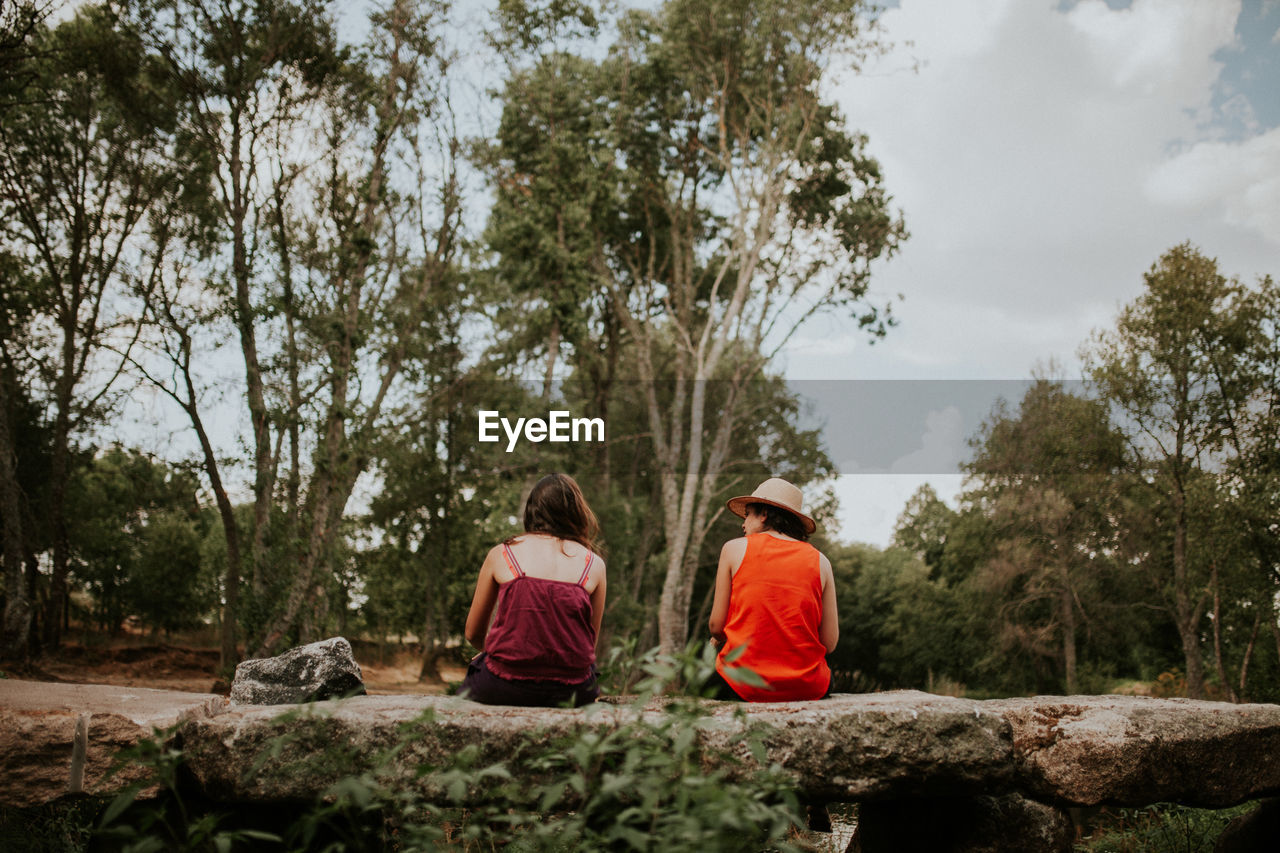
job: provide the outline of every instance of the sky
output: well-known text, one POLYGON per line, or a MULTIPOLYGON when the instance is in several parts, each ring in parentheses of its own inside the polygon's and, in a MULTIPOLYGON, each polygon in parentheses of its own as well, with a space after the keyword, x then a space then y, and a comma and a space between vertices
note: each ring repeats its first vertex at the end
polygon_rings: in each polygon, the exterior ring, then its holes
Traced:
POLYGON ((962 485, 957 465, 995 395, 1016 401, 1021 382, 1038 370, 1079 379, 1079 351, 1093 332, 1111 327, 1120 307, 1141 294, 1143 273, 1167 250, 1187 240, 1218 261, 1221 271, 1248 281, 1280 273, 1280 0, 903 0, 881 17, 889 52, 837 80, 829 91, 882 165, 885 183, 912 234, 897 256, 877 267, 871 290, 879 301, 891 300, 898 325, 874 345, 838 316, 807 323, 784 353, 783 372, 802 389, 820 389, 818 410, 839 468, 840 538, 885 546, 906 498, 926 481, 952 502, 962 485), (892 460, 840 439, 842 414, 829 401, 843 386, 847 397, 875 410, 875 420, 907 441, 892 460))

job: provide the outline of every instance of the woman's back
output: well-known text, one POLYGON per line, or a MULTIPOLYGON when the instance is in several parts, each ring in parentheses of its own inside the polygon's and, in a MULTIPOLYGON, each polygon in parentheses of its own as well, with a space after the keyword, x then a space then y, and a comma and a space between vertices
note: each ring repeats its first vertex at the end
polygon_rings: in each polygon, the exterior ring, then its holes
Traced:
POLYGON ((465 636, 481 653, 472 659, 460 691, 478 701, 494 704, 538 705, 583 704, 594 701, 597 695, 594 648, 603 616, 607 588, 605 562, 594 552, 600 525, 572 477, 555 472, 540 479, 531 490, 524 507, 524 534, 512 537, 491 549, 482 564, 465 625, 465 636))
MULTIPOLYGON (((528 576, 543 579, 578 584, 588 563, 588 558, 594 556, 593 564, 600 565, 599 557, 584 546, 571 540, 563 540, 546 534, 526 533, 510 540, 497 548, 505 548, 515 560, 521 570, 528 576)), ((583 587, 589 595, 599 581, 599 573, 589 572, 583 587)), ((513 571, 497 574, 495 580, 501 585, 508 583, 518 575, 513 571)), ((509 571, 512 567, 509 558, 506 562, 509 571)))
POLYGON ((733 689, 750 701, 770 701, 818 698, 826 693, 831 678, 819 629, 822 619, 822 596, 821 555, 812 545, 762 532, 747 537, 744 558, 732 577, 733 590, 725 628, 726 641, 719 660, 720 669, 745 668, 762 677, 769 685, 764 689, 736 683, 733 689), (732 652, 745 646, 735 657, 732 652))
POLYGON ((488 632, 485 648, 491 670, 503 678, 574 683, 589 677, 595 658, 596 629, 593 623, 591 594, 599 580, 599 571, 593 578, 592 568, 600 563, 596 555, 581 544, 540 535, 525 535, 500 545, 508 571, 495 577, 499 584, 498 602, 494 621, 488 632))

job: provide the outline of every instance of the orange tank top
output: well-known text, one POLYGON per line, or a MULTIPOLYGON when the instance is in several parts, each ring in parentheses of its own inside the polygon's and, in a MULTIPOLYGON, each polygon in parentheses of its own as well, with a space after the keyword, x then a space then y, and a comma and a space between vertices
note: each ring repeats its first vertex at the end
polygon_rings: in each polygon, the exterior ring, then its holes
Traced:
POLYGON ((819 699, 828 692, 831 678, 819 632, 822 613, 822 593, 819 551, 808 543, 777 538, 766 532, 749 536, 741 566, 733 576, 725 631, 726 641, 717 659, 717 670, 744 700, 758 702, 819 699), (754 671, 767 683, 765 687, 752 686, 732 678, 733 669, 742 667, 754 671), (729 664, 725 659, 742 645, 746 648, 729 664))

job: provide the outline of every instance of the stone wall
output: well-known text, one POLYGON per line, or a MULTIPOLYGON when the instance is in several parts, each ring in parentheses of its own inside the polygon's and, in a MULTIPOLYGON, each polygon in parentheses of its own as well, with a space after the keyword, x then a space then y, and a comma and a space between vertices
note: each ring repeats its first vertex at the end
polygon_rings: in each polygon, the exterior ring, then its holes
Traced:
MULTIPOLYGON (((747 727, 762 727, 769 758, 790 774, 798 791, 812 800, 863 803, 863 851, 886 848, 874 839, 892 835, 901 848, 903 825, 925 834, 945 822, 950 848, 922 837, 920 849, 1014 850, 1035 835, 1034 849, 1071 849, 1064 807, 1105 804, 1138 805, 1170 801, 1217 808, 1280 793, 1280 707, 1103 695, 972 701, 907 690, 864 695, 839 695, 823 701, 753 705, 708 702, 709 714, 697 723, 697 738, 742 760, 734 772, 751 773, 755 760, 743 746, 747 727), (991 835, 1001 825, 1018 836, 1004 843, 991 835)), ((100 769, 109 751, 166 723, 175 723, 196 786, 213 800, 271 802, 309 800, 355 766, 326 766, 313 760, 334 744, 345 745, 356 764, 372 762, 407 733, 414 737, 386 766, 390 778, 406 786, 423 785, 417 767, 441 764, 466 744, 477 745, 479 763, 506 761, 519 774, 520 748, 532 733, 539 739, 602 730, 665 713, 657 703, 643 708, 611 703, 575 710, 483 706, 453 697, 363 696, 299 706, 238 706, 218 697, 0 680, 0 731, 8 733, 0 763, 0 800, 13 806, 46 802, 68 793, 77 721, 88 713, 86 790, 103 792, 100 769), (264 748, 282 734, 287 745, 263 765, 264 748), (79 692, 41 701, 57 687, 79 692)))

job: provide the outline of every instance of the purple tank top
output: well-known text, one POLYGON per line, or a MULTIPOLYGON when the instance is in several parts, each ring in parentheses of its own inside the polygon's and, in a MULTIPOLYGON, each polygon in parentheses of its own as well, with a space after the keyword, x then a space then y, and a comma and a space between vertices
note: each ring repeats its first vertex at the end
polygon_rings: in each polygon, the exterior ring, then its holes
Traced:
POLYGON ((504 555, 516 577, 500 586, 495 618, 485 640, 486 662, 492 672, 500 677, 516 680, 535 680, 575 684, 589 679, 595 659, 596 634, 592 622, 591 600, 585 584, 594 555, 587 556, 582 576, 577 583, 528 576, 520 568, 509 548, 504 545, 504 555))

